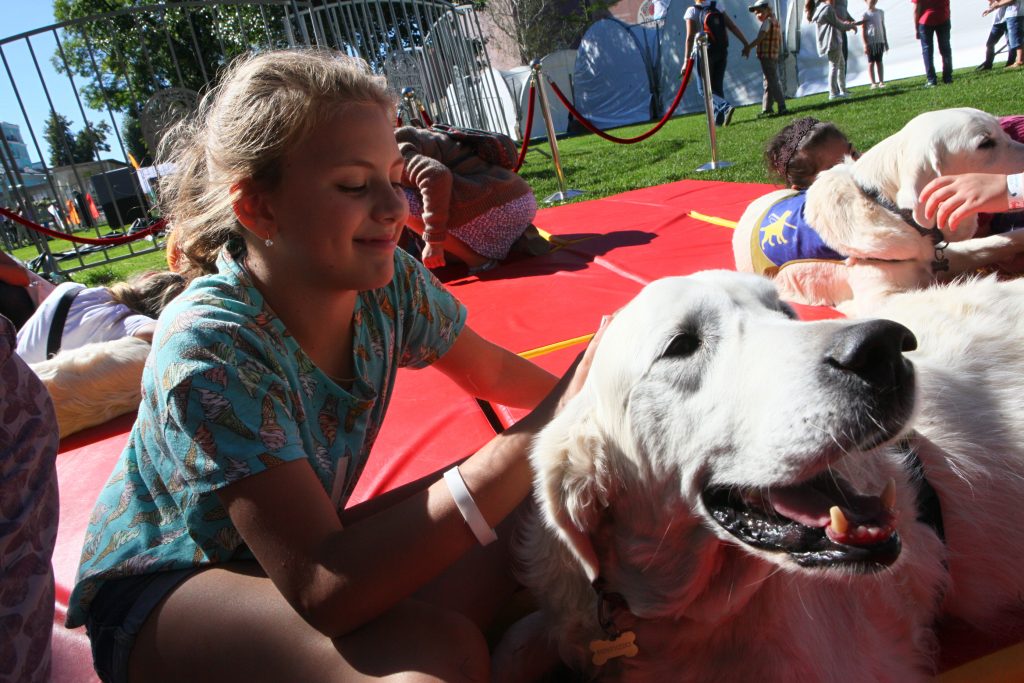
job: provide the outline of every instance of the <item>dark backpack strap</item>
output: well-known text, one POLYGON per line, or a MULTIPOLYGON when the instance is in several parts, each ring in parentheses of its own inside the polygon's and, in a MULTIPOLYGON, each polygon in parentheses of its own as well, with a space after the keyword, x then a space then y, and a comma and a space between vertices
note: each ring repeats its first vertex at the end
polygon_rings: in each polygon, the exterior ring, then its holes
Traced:
POLYGON ((54 310, 54 315, 50 325, 47 341, 46 358, 49 359, 56 355, 60 350, 64 328, 67 316, 73 301, 81 290, 81 288, 66 289, 62 294, 54 310))

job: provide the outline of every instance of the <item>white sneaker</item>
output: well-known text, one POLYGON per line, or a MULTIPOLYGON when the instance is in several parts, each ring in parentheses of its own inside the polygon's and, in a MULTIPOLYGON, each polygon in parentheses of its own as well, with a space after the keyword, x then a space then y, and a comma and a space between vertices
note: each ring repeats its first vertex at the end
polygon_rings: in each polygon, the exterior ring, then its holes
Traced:
POLYGON ((844 90, 839 93, 839 96, 843 98, 847 98, 851 96, 851 92, 850 94, 849 92, 844 90))
POLYGON ((876 89, 881 86, 875 83, 871 83, 870 85, 870 89, 876 89))
POLYGON ((883 82, 881 82, 878 84, 878 88, 885 88, 886 86, 887 85, 883 82))

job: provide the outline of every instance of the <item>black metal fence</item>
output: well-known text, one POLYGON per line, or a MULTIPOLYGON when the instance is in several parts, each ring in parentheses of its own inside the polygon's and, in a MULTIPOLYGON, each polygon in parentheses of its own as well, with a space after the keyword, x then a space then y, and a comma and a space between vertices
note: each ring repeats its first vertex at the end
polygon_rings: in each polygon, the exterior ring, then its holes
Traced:
MULTIPOLYGON (((500 131, 503 113, 479 24, 472 8, 438 0, 190 0, 138 6, 68 20, 0 40, 0 99, 16 105, 15 114, 4 113, 0 148, 0 204, 35 222, 72 235, 119 236, 150 223, 161 176, 174 170, 153 166, 156 144, 167 129, 195 107, 202 92, 233 57, 249 51, 316 45, 363 57, 374 70, 385 75, 395 92, 412 86, 433 120, 500 131)), ((162 248, 159 238, 113 248, 74 245, 55 254, 46 239, 7 220, 0 222, 0 248, 10 251, 33 243, 39 252, 38 267, 57 277, 162 248)))

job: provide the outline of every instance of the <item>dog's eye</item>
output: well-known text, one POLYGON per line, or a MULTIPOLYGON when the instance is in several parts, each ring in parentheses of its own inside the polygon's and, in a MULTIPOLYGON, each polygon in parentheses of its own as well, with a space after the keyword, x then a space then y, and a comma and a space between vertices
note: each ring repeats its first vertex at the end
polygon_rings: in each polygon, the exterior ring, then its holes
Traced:
POLYGON ((979 145, 979 149, 985 149, 994 148, 996 145, 996 141, 992 138, 985 138, 979 145))
POLYGON ((687 357, 695 353, 701 347, 702 341, 697 335, 690 333, 681 333, 674 336, 662 355, 666 357, 687 357))

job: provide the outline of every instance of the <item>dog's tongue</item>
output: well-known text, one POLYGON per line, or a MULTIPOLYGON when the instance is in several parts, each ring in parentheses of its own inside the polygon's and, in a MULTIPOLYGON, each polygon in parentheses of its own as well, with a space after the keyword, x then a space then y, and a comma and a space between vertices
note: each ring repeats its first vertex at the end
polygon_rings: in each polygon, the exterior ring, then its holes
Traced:
POLYGON ((883 490, 880 496, 869 496, 858 494, 842 478, 830 473, 826 474, 799 486, 774 488, 769 492, 767 501, 777 513, 800 524, 811 527, 824 528, 827 535, 835 542, 850 545, 868 545, 885 541, 894 533, 894 518, 892 512, 895 490, 892 482, 883 490))

